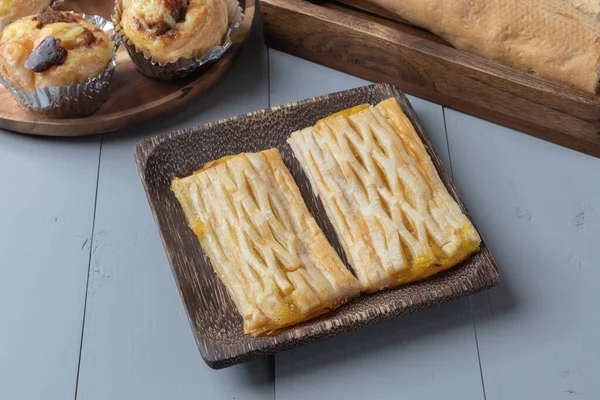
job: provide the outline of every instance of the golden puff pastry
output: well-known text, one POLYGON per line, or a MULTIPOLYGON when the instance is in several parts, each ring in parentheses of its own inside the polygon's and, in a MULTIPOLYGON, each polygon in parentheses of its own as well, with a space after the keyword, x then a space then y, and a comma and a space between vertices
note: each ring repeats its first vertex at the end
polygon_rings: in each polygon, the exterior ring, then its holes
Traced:
POLYGON ((176 61, 181 58, 201 57, 212 48, 223 43, 229 25, 228 0, 131 0, 123 3, 124 8, 121 20, 122 31, 134 45, 147 56, 163 64, 176 61))
POLYGON ((1 33, 0 42, 0 74, 10 81, 13 86, 26 91, 32 91, 36 88, 65 85, 95 77, 106 70, 113 56, 115 43, 109 35, 77 14, 50 10, 36 15, 20 19, 7 26, 1 33))
POLYGON ((0 0, 0 26, 20 18, 38 13, 48 9, 53 0, 0 0))
POLYGON ((321 199, 349 260, 362 286, 363 291, 370 292, 422 279, 454 266, 479 249, 480 238, 475 228, 450 195, 440 178, 422 142, 395 99, 391 98, 374 107, 363 105, 337 114, 318 122, 315 126, 293 133, 288 142, 309 178, 313 189, 321 199))
POLYGON ((211 261, 214 270, 224 284, 243 319, 245 333, 258 335, 272 332, 322 314, 342 304, 360 292, 359 282, 344 265, 309 212, 294 181, 275 148, 255 154, 242 154, 213 162, 189 176, 172 180, 172 189, 181 204, 189 224, 211 261))

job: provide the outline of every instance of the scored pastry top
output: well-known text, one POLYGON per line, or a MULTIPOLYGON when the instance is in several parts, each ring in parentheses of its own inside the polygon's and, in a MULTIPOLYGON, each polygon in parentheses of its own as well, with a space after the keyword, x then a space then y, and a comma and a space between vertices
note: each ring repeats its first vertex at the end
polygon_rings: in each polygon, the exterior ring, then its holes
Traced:
POLYGON ((383 101, 378 106, 362 105, 336 114, 318 122, 315 126, 293 133, 288 141, 308 176, 314 191, 319 195, 349 260, 359 279, 364 291, 374 291, 425 278, 450 267, 465 259, 479 248, 480 238, 475 228, 450 195, 440 178, 424 146, 409 120, 404 114, 394 98, 383 101))
POLYGON ((228 7, 230 0, 131 0, 123 2, 124 7, 121 19, 121 25, 124 33, 135 46, 146 55, 163 64, 183 58, 200 57, 214 47, 222 44, 229 26, 229 16, 228 7))
POLYGON ((275 148, 256 154, 246 153, 212 162, 191 175, 173 180, 172 189, 182 206, 189 224, 197 236, 215 271, 228 290, 231 297, 244 320, 245 333, 258 334, 269 333, 318 315, 336 307, 361 292, 358 281, 344 265, 309 212, 294 181, 275 148))

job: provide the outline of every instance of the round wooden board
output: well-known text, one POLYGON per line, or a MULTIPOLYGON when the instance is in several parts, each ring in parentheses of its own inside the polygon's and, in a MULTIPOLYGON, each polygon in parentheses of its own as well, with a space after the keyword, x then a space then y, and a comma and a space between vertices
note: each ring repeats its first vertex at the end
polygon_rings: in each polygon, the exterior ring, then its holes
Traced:
MULTIPOLYGON (((151 79, 138 72, 123 46, 119 49, 116 68, 110 96, 104 105, 94 114, 86 118, 66 119, 54 119, 38 116, 21 108, 6 89, 0 85, 0 128, 28 134, 55 136, 79 136, 109 132, 140 123, 184 105, 219 81, 231 67, 244 42, 248 39, 255 11, 255 0, 239 0, 244 9, 245 17, 241 26, 234 34, 232 47, 221 59, 201 75, 176 82, 164 82, 151 79)), ((60 5, 59 9, 98 15, 110 19, 113 9, 113 0, 68 0, 60 5)))

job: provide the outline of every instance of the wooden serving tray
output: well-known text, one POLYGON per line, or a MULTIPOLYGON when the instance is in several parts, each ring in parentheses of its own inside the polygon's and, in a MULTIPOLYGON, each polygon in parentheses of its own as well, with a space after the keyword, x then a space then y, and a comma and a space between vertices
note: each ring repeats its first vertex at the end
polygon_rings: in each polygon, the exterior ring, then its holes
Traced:
POLYGON ((454 268, 426 280, 369 295, 365 295, 323 316, 284 330, 271 337, 256 337, 244 335, 242 319, 213 270, 197 238, 189 228, 180 206, 170 189, 172 178, 198 168, 210 161, 229 155, 244 152, 256 152, 275 147, 280 150, 284 161, 298 185, 310 211, 336 250, 345 261, 344 253, 321 202, 311 191, 309 182, 285 141, 292 132, 312 125, 322 118, 355 105, 367 103, 374 104, 391 97, 396 98, 411 121, 427 149, 443 182, 465 213, 465 207, 456 188, 432 148, 407 98, 394 86, 383 84, 377 84, 269 109, 142 141, 136 146, 135 156, 141 178, 197 342, 203 358, 210 367, 222 368, 328 337, 474 293, 498 284, 499 275, 495 262, 485 243, 481 244, 481 251, 454 268))
POLYGON ((471 54, 457 50, 433 34, 398 21, 381 9, 369 7, 365 0, 343 0, 347 5, 326 0, 313 3, 305 0, 260 0, 266 42, 269 46, 372 81, 392 83, 409 93, 455 109, 600 158, 600 95, 593 96, 513 69, 471 54))
MULTIPOLYGON (((255 0, 240 0, 245 16, 244 20, 233 36, 233 44, 227 53, 206 71, 200 75, 175 82, 165 82, 151 79, 137 71, 124 46, 120 47, 109 98, 97 112, 87 118, 61 119, 52 119, 34 114, 22 108, 17 104, 8 90, 0 85, 0 128, 30 134, 57 136, 79 136, 113 131, 135 125, 170 111, 187 103, 219 81, 233 64, 243 44, 248 39, 255 11, 255 0)), ((67 0, 57 8, 64 10, 79 12, 91 15, 99 15, 110 20, 114 5, 114 0, 67 0)))

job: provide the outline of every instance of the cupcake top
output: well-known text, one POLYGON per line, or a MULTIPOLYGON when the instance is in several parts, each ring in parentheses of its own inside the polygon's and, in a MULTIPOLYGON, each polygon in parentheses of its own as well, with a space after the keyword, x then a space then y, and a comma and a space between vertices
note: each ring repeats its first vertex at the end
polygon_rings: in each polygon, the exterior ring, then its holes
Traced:
POLYGON ((86 80, 94 77, 106 70, 113 56, 115 42, 109 35, 98 27, 86 21, 79 14, 49 10, 36 15, 20 19, 7 26, 0 34, 0 74, 18 89, 32 92, 36 88, 65 85, 86 80))
POLYGON ((181 58, 200 57, 208 52, 211 48, 223 44, 229 25, 228 6, 226 0, 129 0, 123 2, 123 10, 120 23, 123 33, 136 48, 147 56, 163 64, 176 61, 181 58))
POLYGON ((34 14, 36 14, 45 10, 50 6, 52 0, 0 0, 0 25, 10 22, 22 17, 34 14))

